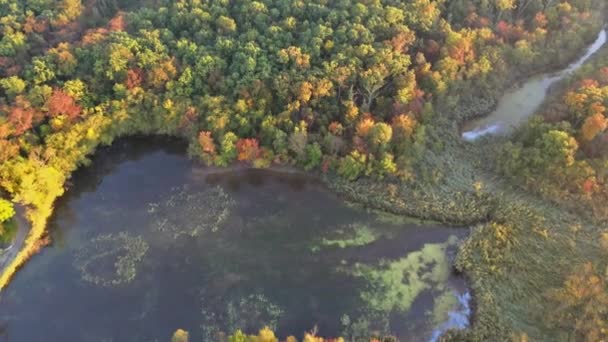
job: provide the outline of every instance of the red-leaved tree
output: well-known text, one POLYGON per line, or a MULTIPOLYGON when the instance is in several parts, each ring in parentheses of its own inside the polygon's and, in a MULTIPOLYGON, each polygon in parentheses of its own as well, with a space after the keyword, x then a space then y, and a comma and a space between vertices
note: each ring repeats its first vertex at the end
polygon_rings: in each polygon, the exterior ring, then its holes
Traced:
POLYGON ((82 109, 75 101, 71 96, 67 94, 62 90, 56 89, 48 100, 46 106, 47 104, 48 116, 53 117, 60 115, 66 115, 71 121, 79 117, 82 111, 82 109))

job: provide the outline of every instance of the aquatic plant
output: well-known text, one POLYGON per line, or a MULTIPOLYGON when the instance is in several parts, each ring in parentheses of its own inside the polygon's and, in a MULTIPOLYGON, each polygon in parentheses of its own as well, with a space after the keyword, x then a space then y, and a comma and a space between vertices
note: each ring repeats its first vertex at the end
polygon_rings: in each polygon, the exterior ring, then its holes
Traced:
POLYGON ((409 254, 405 257, 394 261, 382 261, 379 266, 373 266, 362 264, 355 264, 351 272, 354 276, 364 278, 369 286, 361 293, 361 298, 366 302, 368 307, 380 312, 389 313, 395 311, 404 313, 408 311, 414 301, 424 290, 443 290, 449 276, 450 268, 446 255, 446 248, 456 242, 453 237, 445 243, 435 244, 427 244, 420 250, 409 254))
POLYGON ((154 226, 158 231, 170 233, 175 239, 181 235, 195 236, 207 231, 216 232, 228 218, 231 210, 237 203, 219 186, 212 187, 199 191, 192 190, 186 185, 173 189, 171 194, 168 199, 162 202, 149 204, 148 211, 155 219, 154 226))
POLYGON ((77 251, 75 257, 74 265, 81 273, 82 280, 101 286, 114 286, 129 283, 135 278, 138 264, 143 258, 147 251, 149 246, 140 236, 134 237, 123 232, 118 234, 101 235, 92 239, 89 243, 77 251))
POLYGON ((347 235, 343 238, 337 238, 333 239, 323 238, 321 242, 322 246, 336 246, 340 248, 363 246, 374 242, 378 237, 377 235, 369 226, 362 223, 357 222, 340 226, 340 227, 335 231, 341 235, 347 235))
POLYGON ((245 327, 252 324, 251 322, 258 322, 257 326, 260 326, 260 323, 275 330, 279 322, 278 321, 284 312, 279 306, 269 300, 265 295, 257 293, 235 300, 229 302, 226 309, 229 331, 241 327, 245 327))

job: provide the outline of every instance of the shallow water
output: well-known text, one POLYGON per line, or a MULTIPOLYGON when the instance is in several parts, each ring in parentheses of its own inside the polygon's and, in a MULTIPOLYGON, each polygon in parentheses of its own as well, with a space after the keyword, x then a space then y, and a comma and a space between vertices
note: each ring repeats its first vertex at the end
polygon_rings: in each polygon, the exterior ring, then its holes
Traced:
POLYGON ((544 101, 550 87, 555 83, 563 79, 578 69, 595 53, 607 42, 607 34, 605 30, 602 30, 594 42, 579 59, 560 72, 540 75, 532 78, 527 81, 519 87, 511 90, 503 95, 499 101, 496 108, 490 115, 467 122, 463 127, 463 131, 462 136, 464 140, 471 141, 475 140, 480 137, 490 134, 506 134, 519 125, 527 118, 535 113, 544 101))
POLYGON ((120 141, 97 154, 91 167, 81 170, 75 175, 72 187, 58 203, 50 225, 54 244, 31 259, 0 295, 0 337, 12 341, 168 341, 176 328, 189 330, 192 341, 212 341, 219 332, 230 332, 239 327, 251 333, 265 325, 275 328, 280 336, 297 335, 317 327, 321 336, 345 335, 352 336, 373 331, 395 334, 403 341, 433 341, 440 332, 450 327, 463 327, 468 324, 469 296, 463 280, 453 274, 450 264, 459 240, 467 236, 467 229, 449 228, 367 211, 343 202, 312 178, 297 174, 247 170, 213 173, 185 157, 182 145, 173 142, 130 139, 120 141))

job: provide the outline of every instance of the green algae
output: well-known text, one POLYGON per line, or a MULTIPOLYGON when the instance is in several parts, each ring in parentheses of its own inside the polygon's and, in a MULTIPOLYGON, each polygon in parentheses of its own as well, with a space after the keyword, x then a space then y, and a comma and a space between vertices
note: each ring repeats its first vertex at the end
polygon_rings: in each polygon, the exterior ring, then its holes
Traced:
POLYGON ((367 287, 361 294, 361 299, 371 308, 377 311, 388 313, 395 311, 402 312, 409 311, 415 299, 422 293, 429 290, 444 290, 445 284, 450 274, 450 266, 446 254, 446 248, 457 241, 456 236, 451 236, 447 242, 435 244, 426 244, 418 251, 409 254, 403 258, 391 261, 383 260, 377 267, 358 263, 354 265, 352 272, 354 276, 366 279, 367 287))
POLYGON ((149 247, 147 243, 140 236, 134 237, 124 233, 101 235, 92 239, 87 245, 76 252, 74 267, 80 271, 82 280, 98 285, 109 287, 129 283, 134 279, 137 273, 137 266, 143 258, 149 247))
POLYGON ((225 221, 229 218, 231 210, 237 203, 219 186, 213 187, 200 191, 191 190, 188 186, 182 186, 172 189, 172 193, 167 200, 159 203, 150 203, 148 206, 148 213, 154 216, 154 226, 156 230, 171 234, 173 238, 177 238, 181 235, 194 237, 204 232, 217 232, 225 221))
POLYGON ((323 238, 320 245, 328 247, 335 246, 341 248, 363 246, 371 243, 377 240, 378 234, 367 225, 360 223, 353 223, 340 227, 337 231, 340 235, 348 235, 341 239, 333 239, 323 238))

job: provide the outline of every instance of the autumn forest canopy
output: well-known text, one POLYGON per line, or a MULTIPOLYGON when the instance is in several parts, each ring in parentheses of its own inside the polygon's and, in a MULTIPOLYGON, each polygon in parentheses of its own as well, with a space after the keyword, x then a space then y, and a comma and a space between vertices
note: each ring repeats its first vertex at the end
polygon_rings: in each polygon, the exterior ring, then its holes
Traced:
MULTIPOLYGON (((55 199, 61 195, 72 172, 86 164, 94 150, 123 136, 160 134, 181 137, 189 142, 188 154, 210 166, 228 167, 236 163, 257 167, 287 165, 353 182, 363 180, 386 181, 414 188, 447 187, 445 164, 433 162, 459 144, 458 127, 466 120, 487 113, 508 86, 532 74, 555 69, 573 60, 596 35, 603 22, 604 0, 256 0, 0 0, 0 184, 5 198, 25 206, 35 236, 42 236, 55 199)), ((608 216, 604 203, 608 200, 608 144, 606 110, 608 103, 608 63, 599 63, 561 90, 537 117, 515 132, 510 141, 494 146, 491 170, 541 197, 605 221, 608 216)), ((0 198, 0 225, 15 214, 10 203, 0 198)), ((14 270, 26 260, 25 254, 8 268, 14 270)), ((5 286, 11 276, 3 274, 0 286, 5 286)))

